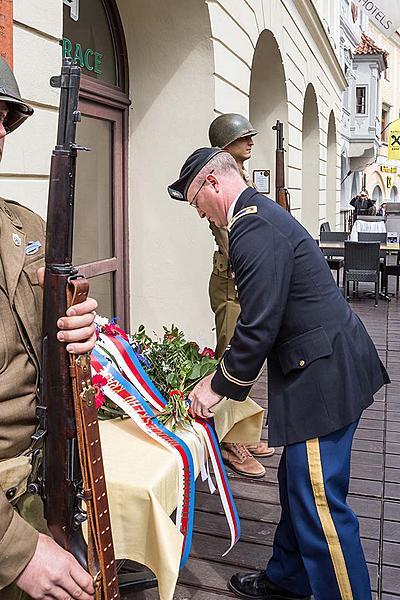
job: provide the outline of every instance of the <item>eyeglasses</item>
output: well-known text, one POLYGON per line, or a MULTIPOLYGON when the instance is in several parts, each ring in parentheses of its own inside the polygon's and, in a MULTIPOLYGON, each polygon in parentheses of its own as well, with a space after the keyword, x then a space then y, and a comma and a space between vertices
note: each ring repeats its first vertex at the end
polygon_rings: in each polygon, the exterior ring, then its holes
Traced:
POLYGON ((195 202, 196 198, 201 190, 205 184, 209 175, 211 175, 214 171, 214 169, 208 173, 208 174, 197 191, 189 205, 195 207, 193 208, 197 208, 197 202, 195 202))

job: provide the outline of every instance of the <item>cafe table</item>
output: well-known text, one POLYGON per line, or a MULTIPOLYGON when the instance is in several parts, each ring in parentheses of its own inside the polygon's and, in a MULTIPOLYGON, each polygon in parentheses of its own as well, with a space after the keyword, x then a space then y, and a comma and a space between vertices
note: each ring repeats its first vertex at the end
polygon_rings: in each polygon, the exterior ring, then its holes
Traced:
MULTIPOLYGON (((130 559, 150 568, 157 577, 160 600, 173 600, 174 591, 178 577, 183 538, 170 517, 177 505, 178 495, 178 466, 176 456, 145 434, 132 420, 128 418, 104 421, 99 423, 116 558, 130 559)), ((215 412, 215 428, 219 439, 228 442, 255 442, 259 440, 264 422, 264 410, 248 397, 245 402, 235 402, 224 398, 217 406, 215 412)), ((195 460, 196 455, 193 437, 184 432, 180 435, 190 447, 195 460)), ((199 466, 194 459, 196 477, 199 472, 199 466)))
MULTIPOLYGON (((344 256, 344 242, 335 242, 331 241, 327 242, 323 242, 319 241, 319 246, 323 253, 329 255, 344 256)), ((381 253, 398 252, 400 251, 400 244, 392 244, 380 243, 380 249, 381 253)))

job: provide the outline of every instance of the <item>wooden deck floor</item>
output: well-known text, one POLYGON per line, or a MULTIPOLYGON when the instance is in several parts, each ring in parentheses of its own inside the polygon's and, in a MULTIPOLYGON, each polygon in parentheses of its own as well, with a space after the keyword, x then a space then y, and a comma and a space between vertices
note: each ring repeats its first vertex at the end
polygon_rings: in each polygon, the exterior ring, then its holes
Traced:
MULTIPOLYGON (((352 472, 349 501, 359 518, 363 545, 369 569, 375 600, 400 600, 400 300, 394 299, 389 303, 382 301, 376 309, 371 299, 355 300, 352 305, 366 326, 391 377, 392 384, 378 393, 373 404, 364 414, 355 437, 352 456, 352 472)), ((250 480, 230 472, 230 479, 242 525, 242 538, 226 557, 221 557, 228 545, 227 527, 218 496, 211 496, 203 485, 197 485, 195 529, 191 557, 181 573, 174 600, 221 600, 235 597, 227 590, 226 582, 235 571, 263 569, 271 555, 274 532, 280 515, 276 474, 281 451, 279 448, 272 458, 261 459, 268 472, 263 480, 250 480)), ((262 404, 266 404, 266 384, 264 376, 253 390, 252 397, 262 404)), ((123 600, 154 600, 158 598, 157 589, 127 596, 123 600)))

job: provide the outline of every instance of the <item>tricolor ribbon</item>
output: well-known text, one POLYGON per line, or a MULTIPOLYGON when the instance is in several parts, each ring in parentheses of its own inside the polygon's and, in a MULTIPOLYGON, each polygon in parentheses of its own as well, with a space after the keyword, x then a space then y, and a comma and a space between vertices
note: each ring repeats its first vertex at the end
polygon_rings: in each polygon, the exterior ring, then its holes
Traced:
MULTIPOLYGON (((139 394, 141 398, 157 410, 162 411, 166 405, 166 401, 144 370, 131 346, 127 340, 125 332, 114 326, 115 334, 111 335, 100 333, 96 347, 98 352, 113 362, 117 367, 121 376, 128 381, 139 394), (123 335, 114 335, 119 332, 123 335)), ((227 520, 231 536, 231 544, 223 556, 227 554, 240 537, 240 522, 222 459, 219 444, 214 428, 208 420, 197 418, 192 422, 192 433, 188 427, 185 432, 189 432, 193 437, 199 456, 202 479, 208 479, 211 494, 215 489, 209 474, 208 466, 203 457, 203 453, 199 451, 199 439, 206 445, 212 464, 222 504, 227 520)), ((179 497, 179 503, 183 503, 184 499, 179 497)), ((107 396, 107 391, 103 386, 103 392, 107 396)))
POLYGON ((177 508, 176 523, 184 538, 181 561, 181 568, 185 564, 189 556, 193 530, 195 481, 193 459, 189 448, 186 443, 158 421, 153 411, 138 391, 111 363, 102 353, 95 349, 92 353, 91 358, 92 372, 101 374, 108 382, 102 386, 102 393, 124 410, 145 433, 172 452, 177 456, 179 470, 178 504, 177 508))

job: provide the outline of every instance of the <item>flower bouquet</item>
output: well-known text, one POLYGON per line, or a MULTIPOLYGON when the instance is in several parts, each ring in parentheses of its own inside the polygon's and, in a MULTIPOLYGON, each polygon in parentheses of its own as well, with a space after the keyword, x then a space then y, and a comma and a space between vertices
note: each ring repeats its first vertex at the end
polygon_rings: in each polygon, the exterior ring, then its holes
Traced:
MULTIPOLYGON (((169 425, 174 431, 179 424, 186 426, 192 422, 186 397, 201 379, 214 371, 217 365, 213 350, 206 347, 201 351, 196 342, 186 340, 183 332, 173 324, 170 328, 164 327, 164 333, 162 337, 155 336, 151 338, 146 331, 144 326, 140 325, 136 332, 128 335, 111 321, 99 326, 99 330, 109 335, 122 335, 131 345, 138 359, 154 384, 163 396, 167 403, 165 409, 156 417, 160 422, 169 425)), ((102 376, 94 375, 93 384, 99 389, 96 398, 99 411, 99 419, 124 417, 123 411, 101 394, 101 381, 95 378, 102 376)))

